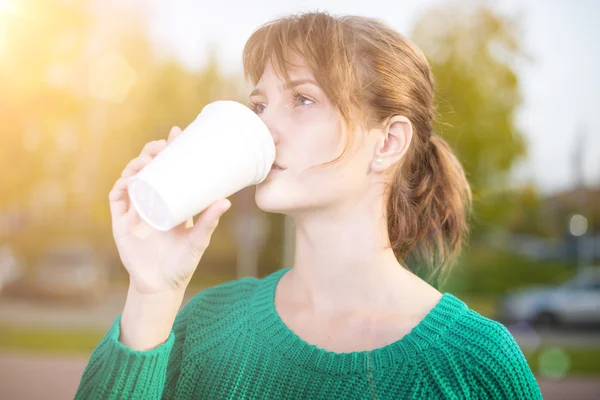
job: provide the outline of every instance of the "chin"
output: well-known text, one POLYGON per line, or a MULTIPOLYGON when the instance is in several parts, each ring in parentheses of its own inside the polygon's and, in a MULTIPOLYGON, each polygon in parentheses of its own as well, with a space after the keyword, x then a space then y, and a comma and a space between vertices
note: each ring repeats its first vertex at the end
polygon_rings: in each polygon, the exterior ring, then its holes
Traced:
POLYGON ((256 186, 255 197, 255 201, 258 208, 265 212, 283 214, 292 216, 308 212, 319 209, 327 205, 337 204, 343 201, 339 193, 344 192, 333 185, 328 185, 329 189, 323 189, 324 185, 298 185, 285 180, 268 177, 267 179, 256 186))
POLYGON ((291 196, 283 190, 276 188, 268 183, 262 183, 256 186, 255 201, 258 208, 265 212, 286 214, 295 208, 291 196))

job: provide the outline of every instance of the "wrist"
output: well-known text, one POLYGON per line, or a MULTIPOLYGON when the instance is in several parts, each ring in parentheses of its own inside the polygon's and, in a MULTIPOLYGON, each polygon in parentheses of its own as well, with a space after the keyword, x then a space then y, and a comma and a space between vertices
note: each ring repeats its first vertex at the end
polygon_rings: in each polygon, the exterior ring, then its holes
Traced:
POLYGON ((150 294, 138 292, 133 286, 130 286, 128 292, 126 301, 121 318, 121 334, 119 340, 125 345, 133 349, 142 351, 153 349, 166 341, 170 334, 174 322, 182 303, 185 290, 168 291, 150 294))

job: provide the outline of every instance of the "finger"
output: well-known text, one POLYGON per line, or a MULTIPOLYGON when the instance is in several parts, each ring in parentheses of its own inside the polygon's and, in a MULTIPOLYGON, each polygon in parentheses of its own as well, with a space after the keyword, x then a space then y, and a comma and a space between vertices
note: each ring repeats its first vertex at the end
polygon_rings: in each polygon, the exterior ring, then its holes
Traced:
POLYGON ((136 174, 148 164, 152 161, 153 157, 148 154, 143 154, 138 157, 130 161, 125 168, 122 173, 122 177, 130 177, 136 174))
POLYGON ((127 186, 130 179, 122 177, 118 179, 109 193, 109 202, 111 214, 113 219, 121 217, 127 212, 129 206, 129 202, 127 192, 127 186))
POLYGON ((171 130, 168 137, 167 143, 171 143, 178 135, 182 133, 182 131, 179 127, 175 126, 171 129, 171 130))
POLYGON ((140 156, 144 154, 148 154, 152 156, 154 156, 164 149, 165 148, 167 143, 166 140, 162 139, 161 140, 153 141, 149 142, 145 145, 140 153, 140 156))
POLYGON ((196 222, 195 226, 189 230, 189 238, 193 251, 197 254, 202 254, 209 244, 212 235, 218 225, 220 217, 231 207, 231 203, 227 198, 214 203, 201 213, 196 222))

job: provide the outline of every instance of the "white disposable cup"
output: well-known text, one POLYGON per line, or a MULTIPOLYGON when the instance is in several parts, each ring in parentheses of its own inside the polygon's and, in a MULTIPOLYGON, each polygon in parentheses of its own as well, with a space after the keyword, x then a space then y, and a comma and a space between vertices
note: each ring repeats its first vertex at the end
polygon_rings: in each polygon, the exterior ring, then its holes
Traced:
POLYGON ((275 160, 275 146, 271 135, 267 127, 255 113, 243 104, 232 101, 218 101, 205 106, 194 121, 129 182, 128 191, 131 203, 143 220, 153 228, 162 231, 167 231, 180 224, 202 211, 217 200, 226 198, 244 188, 262 182, 267 176, 275 160))

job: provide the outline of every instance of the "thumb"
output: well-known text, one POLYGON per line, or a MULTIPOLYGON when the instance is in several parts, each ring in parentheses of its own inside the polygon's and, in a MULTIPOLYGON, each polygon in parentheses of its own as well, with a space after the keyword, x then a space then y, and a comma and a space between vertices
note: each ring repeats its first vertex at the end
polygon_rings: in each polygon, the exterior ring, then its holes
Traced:
POLYGON ((202 254, 208 246, 212 235, 218 225, 220 217, 231 207, 231 203, 227 198, 216 202, 203 211, 197 220, 195 226, 189 229, 188 232, 189 241, 192 247, 192 250, 197 254, 202 254))

